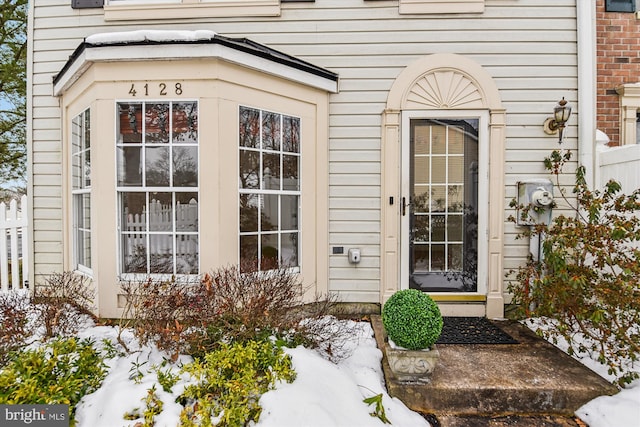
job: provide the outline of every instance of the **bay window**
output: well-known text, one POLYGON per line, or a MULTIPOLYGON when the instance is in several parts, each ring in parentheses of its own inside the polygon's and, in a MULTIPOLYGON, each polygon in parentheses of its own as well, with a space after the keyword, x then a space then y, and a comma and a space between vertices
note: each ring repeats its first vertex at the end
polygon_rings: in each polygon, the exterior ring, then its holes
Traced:
POLYGON ((73 269, 89 273, 91 269, 91 193, 90 120, 90 110, 88 109, 73 118, 71 124, 72 189, 73 235, 73 269))
POLYGON ((119 208, 120 273, 161 274, 197 274, 199 270, 199 240, 198 125, 198 105, 196 101, 167 101, 161 102, 117 102, 116 138, 117 166, 117 188, 119 208))
POLYGON ((241 106, 239 110, 239 173, 240 259, 243 266, 252 264, 261 270, 279 267, 299 267, 300 223, 300 119, 282 114, 241 106))

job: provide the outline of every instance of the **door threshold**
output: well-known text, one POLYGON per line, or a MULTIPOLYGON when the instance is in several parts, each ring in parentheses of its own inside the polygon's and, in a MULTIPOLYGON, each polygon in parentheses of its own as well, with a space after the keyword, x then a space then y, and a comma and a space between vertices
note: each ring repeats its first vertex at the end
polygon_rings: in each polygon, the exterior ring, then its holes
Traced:
POLYGON ((485 303, 487 299, 486 295, 472 294, 450 293, 427 293, 434 301, 446 303, 447 302, 469 302, 476 303, 481 302, 485 303))

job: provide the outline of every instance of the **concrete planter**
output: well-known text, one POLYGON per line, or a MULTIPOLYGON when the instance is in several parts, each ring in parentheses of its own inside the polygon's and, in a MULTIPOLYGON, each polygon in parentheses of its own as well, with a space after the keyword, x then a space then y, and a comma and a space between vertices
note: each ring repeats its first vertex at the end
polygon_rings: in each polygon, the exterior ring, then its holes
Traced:
POLYGON ((430 382, 430 376, 436 366, 439 357, 439 353, 435 345, 432 348, 423 350, 411 350, 395 348, 391 347, 388 342, 385 342, 385 352, 390 369, 398 381, 405 382, 411 382, 426 383, 430 382))

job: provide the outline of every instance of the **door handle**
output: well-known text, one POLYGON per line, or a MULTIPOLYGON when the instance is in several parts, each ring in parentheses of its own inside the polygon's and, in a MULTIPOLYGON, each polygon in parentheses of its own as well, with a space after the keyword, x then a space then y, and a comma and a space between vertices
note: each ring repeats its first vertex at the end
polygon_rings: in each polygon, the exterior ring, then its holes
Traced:
POLYGON ((405 216, 406 214, 406 208, 412 205, 412 203, 411 202, 407 203, 406 201, 406 197, 402 197, 401 210, 402 216, 405 216))

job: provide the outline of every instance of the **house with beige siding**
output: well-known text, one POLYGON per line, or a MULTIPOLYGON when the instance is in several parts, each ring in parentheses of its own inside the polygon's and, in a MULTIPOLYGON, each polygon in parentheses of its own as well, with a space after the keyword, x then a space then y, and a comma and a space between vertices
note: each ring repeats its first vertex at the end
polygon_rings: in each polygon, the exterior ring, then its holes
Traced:
POLYGON ((190 277, 227 264, 249 263, 264 271, 276 265, 293 270, 316 293, 336 293, 342 302, 382 303, 398 289, 417 288, 431 294, 446 315, 502 317, 509 298, 506 273, 524 262, 530 251, 529 242, 515 239, 521 228, 509 222, 509 201, 518 195, 518 184, 548 178, 541 160, 558 146, 558 135, 548 135, 543 124, 562 97, 574 108, 563 134, 563 146, 578 152, 576 162, 591 166, 594 129, 593 111, 593 45, 590 37, 595 8, 577 0, 35 0, 30 3, 28 90, 29 197, 32 210, 31 283, 39 284, 48 273, 73 270, 90 277, 97 291, 99 315, 112 318, 121 314, 120 282, 148 277, 190 277))

